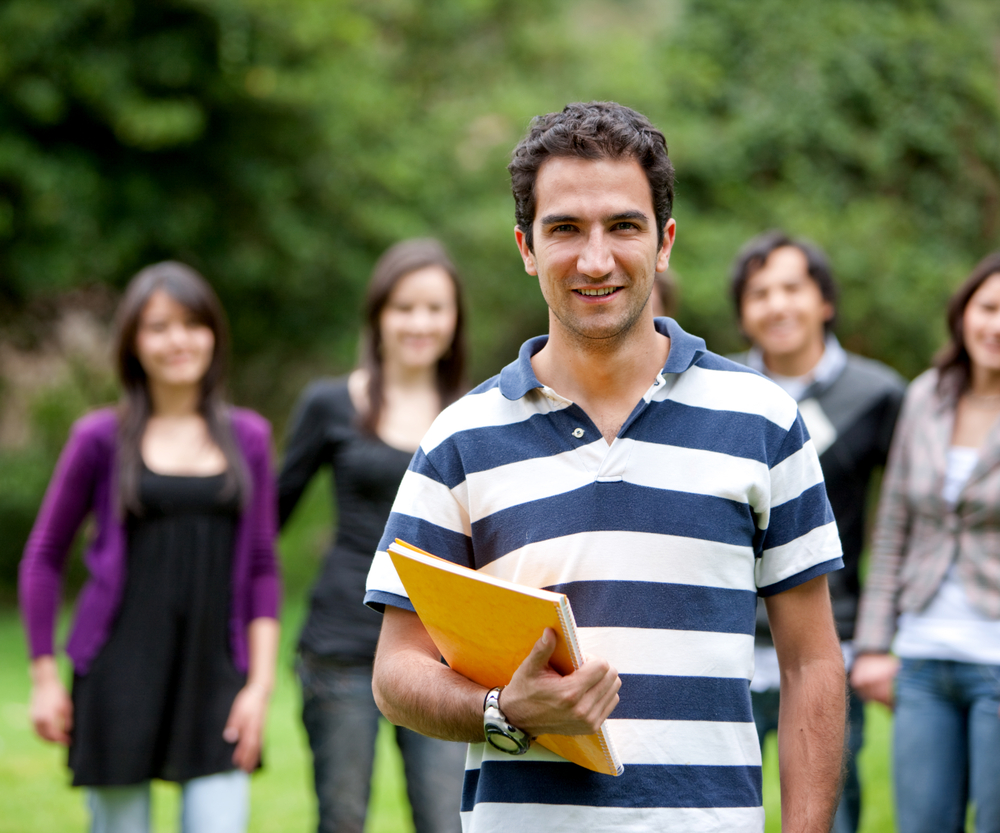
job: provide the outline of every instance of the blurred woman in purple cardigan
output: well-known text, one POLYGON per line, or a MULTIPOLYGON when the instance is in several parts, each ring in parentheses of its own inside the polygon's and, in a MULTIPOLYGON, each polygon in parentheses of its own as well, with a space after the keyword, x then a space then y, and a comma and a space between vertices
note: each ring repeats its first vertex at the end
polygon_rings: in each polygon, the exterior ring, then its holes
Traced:
POLYGON ((117 368, 123 390, 121 404, 86 415, 73 426, 28 541, 20 568, 19 599, 31 654, 31 720, 43 739, 67 745, 74 785, 86 787, 95 832, 118 833, 149 830, 150 779, 178 781, 183 787, 182 828, 186 833, 245 831, 249 808, 249 774, 259 765, 261 742, 276 660, 280 582, 275 554, 276 513, 269 424, 256 413, 227 406, 221 394, 227 344, 226 320, 216 295, 198 273, 181 263, 165 262, 149 266, 133 278, 117 311, 117 368), (67 649, 74 671, 71 695, 60 680, 54 656, 54 629, 60 603, 63 570, 74 536, 89 515, 94 523, 84 558, 90 576, 79 596, 67 649))

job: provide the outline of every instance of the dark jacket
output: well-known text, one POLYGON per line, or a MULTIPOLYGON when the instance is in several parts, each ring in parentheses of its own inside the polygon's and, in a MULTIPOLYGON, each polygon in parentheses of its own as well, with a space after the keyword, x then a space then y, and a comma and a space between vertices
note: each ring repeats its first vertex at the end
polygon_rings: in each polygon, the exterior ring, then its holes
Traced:
MULTIPOLYGON (((864 544, 870 481, 875 471, 885 465, 895 425, 907 384, 895 371, 876 361, 848 353, 846 364, 835 378, 814 384, 805 391, 798 402, 805 418, 810 410, 817 406, 835 433, 829 445, 818 449, 828 496, 837 523, 843 551, 844 569, 829 574, 828 578, 838 633, 842 640, 853 639, 860 592, 859 563, 864 544)), ((758 607, 757 643, 770 644, 771 638, 763 604, 758 607)), ((747 365, 748 353, 730 357, 747 365)))

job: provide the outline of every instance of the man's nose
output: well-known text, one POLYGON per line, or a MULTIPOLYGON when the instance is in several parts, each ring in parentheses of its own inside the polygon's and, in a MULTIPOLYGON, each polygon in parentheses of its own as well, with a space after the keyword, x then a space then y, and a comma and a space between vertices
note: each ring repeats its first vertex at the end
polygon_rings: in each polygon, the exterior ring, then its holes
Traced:
POLYGON ((785 311, 789 305, 789 298, 786 292, 779 291, 772 291, 766 294, 766 302, 767 306, 772 313, 780 313, 785 311))
POLYGON ((607 236, 603 229, 596 229, 589 235, 578 259, 578 271, 582 274, 592 277, 602 277, 612 272, 614 267, 614 260, 607 236))

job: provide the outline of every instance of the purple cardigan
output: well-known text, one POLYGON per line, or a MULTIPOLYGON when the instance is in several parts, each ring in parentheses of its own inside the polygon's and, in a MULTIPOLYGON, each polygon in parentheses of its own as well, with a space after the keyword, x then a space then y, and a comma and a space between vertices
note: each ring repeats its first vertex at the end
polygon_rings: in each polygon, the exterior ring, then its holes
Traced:
MULTIPOLYGON (((19 603, 32 657, 54 654, 54 628, 60 602, 63 570, 73 539, 88 513, 94 515, 94 528, 83 559, 90 574, 78 598, 73 626, 66 648, 77 674, 84 675, 109 637, 122 602, 127 571, 126 528, 116 509, 116 456, 117 418, 114 408, 106 408, 88 414, 76 422, 62 452, 25 549, 19 572, 19 603)), ((232 562, 232 601, 229 626, 232 657, 237 669, 245 673, 248 667, 247 628, 251 620, 261 617, 277 618, 279 606, 280 580, 275 550, 276 508, 268 421, 252 411, 233 408, 230 413, 236 441, 245 458, 252 486, 251 503, 238 519, 232 562)))

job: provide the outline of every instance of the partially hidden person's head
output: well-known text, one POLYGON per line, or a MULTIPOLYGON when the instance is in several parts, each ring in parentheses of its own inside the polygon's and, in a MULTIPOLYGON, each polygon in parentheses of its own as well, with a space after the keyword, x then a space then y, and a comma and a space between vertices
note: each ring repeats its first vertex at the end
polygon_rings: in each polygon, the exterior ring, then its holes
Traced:
POLYGON ((196 410, 205 418, 210 435, 227 459, 226 486, 239 494, 244 506, 249 494, 247 473, 233 436, 223 395, 229 344, 228 325, 220 301, 208 282, 194 269, 175 260, 148 265, 131 279, 115 314, 115 364, 124 393, 119 409, 119 506, 124 512, 143 513, 138 491, 142 467, 141 444, 146 425, 155 408, 154 393, 180 389, 197 390, 196 410))
POLYGON ((650 300, 654 317, 676 317, 678 305, 678 289, 677 282, 673 274, 668 270, 655 273, 653 291, 650 300))
POLYGON ((533 224, 535 219, 537 198, 536 181, 540 167, 550 158, 567 157, 589 160, 635 160, 643 168, 650 187, 658 235, 658 244, 662 245, 665 227, 671 218, 673 202, 674 170, 668 154, 664 135, 643 115, 625 106, 612 102, 569 103, 561 112, 538 116, 532 120, 528 133, 515 149, 508 167, 515 204, 515 217, 518 228, 523 232, 528 249, 534 250, 533 224))
POLYGON ((1000 250, 988 255, 977 264, 967 278, 952 295, 947 306, 948 342, 935 358, 934 365, 939 369, 939 391, 957 396, 969 387, 977 370, 989 372, 1000 377, 1000 349, 997 345, 1000 340, 1000 250))
POLYGON ((361 421, 364 427, 374 433, 383 400, 384 375, 387 361, 414 368, 433 365, 442 406, 449 404, 460 396, 464 389, 466 354, 465 320, 462 283, 456 267, 442 243, 432 238, 415 238, 396 243, 384 252, 374 266, 366 294, 361 350, 361 366, 369 375, 369 406, 361 421))
POLYGON ((730 285, 731 295, 742 333, 768 356, 788 356, 804 350, 810 345, 820 346, 834 324, 838 291, 827 256, 818 246, 806 240, 792 238, 781 230, 772 230, 752 238, 741 248, 734 261, 730 285))

